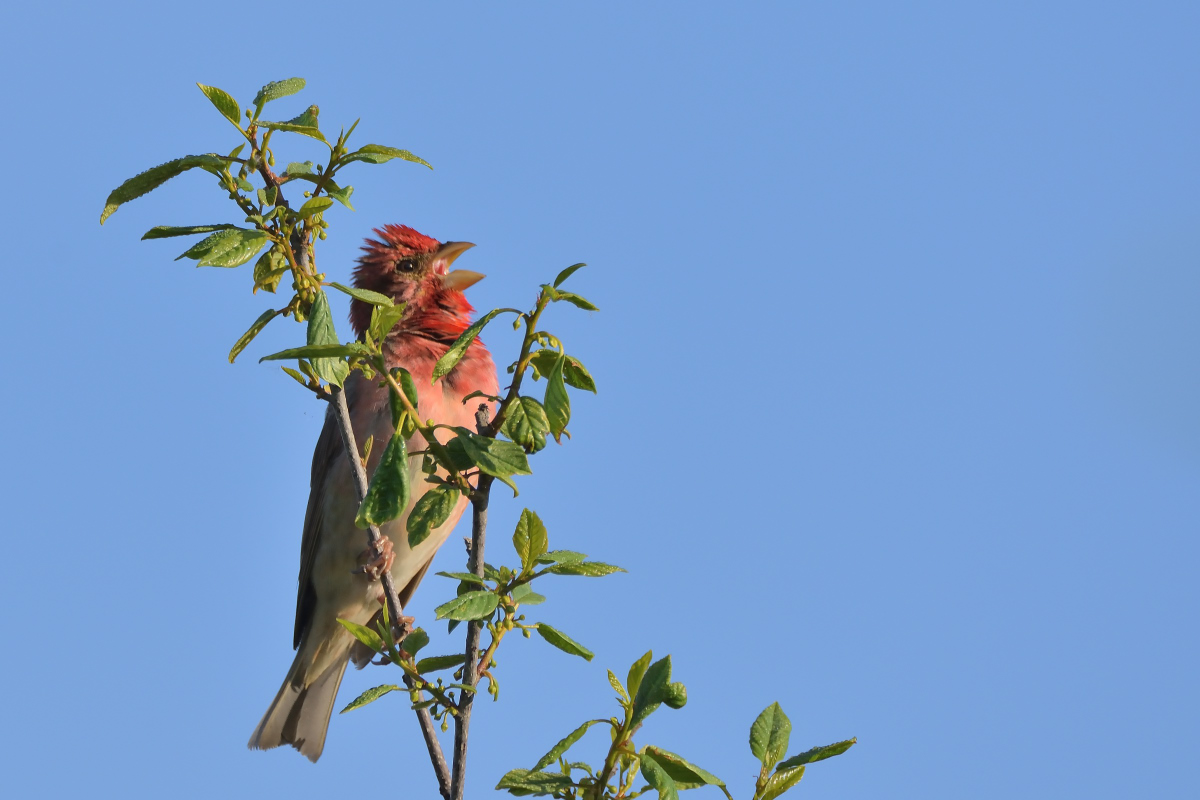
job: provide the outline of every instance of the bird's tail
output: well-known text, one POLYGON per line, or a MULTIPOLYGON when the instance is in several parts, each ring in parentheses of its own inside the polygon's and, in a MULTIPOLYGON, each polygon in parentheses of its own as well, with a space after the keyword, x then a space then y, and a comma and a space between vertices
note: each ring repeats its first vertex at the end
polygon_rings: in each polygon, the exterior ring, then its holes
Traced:
POLYGON ((292 745, 311 761, 316 762, 321 755, 337 692, 347 665, 349 654, 348 647, 336 653, 324 652, 331 643, 326 641, 311 647, 302 644, 279 691, 249 740, 248 745, 251 749, 268 749, 287 744, 292 745))

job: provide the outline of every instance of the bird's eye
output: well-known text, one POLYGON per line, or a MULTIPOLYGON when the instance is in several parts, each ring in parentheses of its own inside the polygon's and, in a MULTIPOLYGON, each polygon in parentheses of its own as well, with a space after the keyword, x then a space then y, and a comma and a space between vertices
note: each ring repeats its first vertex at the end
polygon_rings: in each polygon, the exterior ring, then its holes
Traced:
POLYGON ((411 259, 406 259, 397 262, 396 269, 401 272, 413 272, 416 267, 415 261, 411 259))

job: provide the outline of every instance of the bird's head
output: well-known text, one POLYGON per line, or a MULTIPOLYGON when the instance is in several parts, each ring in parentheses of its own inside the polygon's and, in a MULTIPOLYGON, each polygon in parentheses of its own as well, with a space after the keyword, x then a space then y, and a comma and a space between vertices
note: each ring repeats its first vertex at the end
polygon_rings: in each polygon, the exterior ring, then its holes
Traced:
MULTIPOLYGON (((482 279, 482 274, 466 270, 450 270, 458 256, 475 245, 468 242, 439 242, 407 226, 387 225, 374 231, 379 239, 367 239, 353 275, 354 286, 383 294, 408 305, 401 324, 425 328, 455 336, 469 324, 473 309, 462 294, 463 290, 482 279)), ((354 299, 351 303, 351 323, 359 336, 370 325, 371 305, 354 299)))

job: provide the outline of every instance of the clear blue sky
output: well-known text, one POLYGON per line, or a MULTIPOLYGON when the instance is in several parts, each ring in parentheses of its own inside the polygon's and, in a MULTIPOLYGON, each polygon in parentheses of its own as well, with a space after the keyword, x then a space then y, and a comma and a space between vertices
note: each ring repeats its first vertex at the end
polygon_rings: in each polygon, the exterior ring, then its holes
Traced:
MULTIPOLYGON (((1200 512, 1200 147, 1200 6, 1186 2, 641 4, 380 4, 352 11, 303 2, 244 11, 225 3, 156 6, 19 4, 6 10, 4 109, 7 364, 4 505, 1 794, 11 797, 332 797, 383 754, 401 794, 432 798, 435 786, 412 718, 397 700, 334 719, 325 756, 315 768, 292 751, 248 752, 244 743, 289 666, 299 538, 320 405, 255 356, 302 341, 298 326, 274 325, 234 367, 225 352, 271 298, 250 296, 248 274, 173 263, 181 242, 138 242, 151 225, 237 221, 203 175, 188 175, 96 224, 107 191, 138 171, 184 153, 231 149, 237 137, 193 85, 202 80, 248 100, 262 82, 300 74, 310 87, 275 113, 319 103, 326 128, 362 116, 358 138, 411 149, 436 166, 363 166, 354 180, 356 213, 335 208, 323 266, 344 280, 361 237, 386 221, 480 245, 459 263, 490 275, 470 293, 479 308, 528 303, 535 286, 575 260, 592 264, 572 282, 602 313, 557 310, 551 324, 599 380, 600 395, 576 400, 573 442, 539 456, 519 500, 494 503, 495 559, 524 503, 540 511, 556 544, 625 565, 630 573, 601 581, 556 578, 540 616, 596 650, 592 664, 519 639, 501 653, 501 697, 475 714, 471 797, 485 797, 505 769, 528 765, 579 721, 611 711, 604 668, 623 669, 646 648, 673 655, 690 704, 655 716, 645 738, 710 768, 746 798, 754 770, 745 735, 757 711, 777 699, 794 720, 793 750, 858 735, 851 753, 809 769, 797 798, 1189 797, 1197 745, 1196 536, 1200 512)), ((452 585, 434 577, 419 591, 414 613, 425 620, 452 585)), ((378 669, 348 676, 342 698, 391 675, 378 669)), ((514 350, 503 324, 485 338, 500 355, 514 350)), ((438 569, 459 567, 461 547, 440 554, 438 569)), ((291 158, 319 154, 296 136, 291 158)))

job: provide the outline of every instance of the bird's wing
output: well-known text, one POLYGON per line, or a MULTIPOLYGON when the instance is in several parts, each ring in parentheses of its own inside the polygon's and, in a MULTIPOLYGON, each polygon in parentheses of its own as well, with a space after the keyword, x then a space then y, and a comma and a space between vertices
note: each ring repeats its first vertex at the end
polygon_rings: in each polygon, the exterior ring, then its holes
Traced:
POLYGON ((315 589, 312 583, 312 574, 323 518, 321 501, 328 472, 337 460, 343 446, 332 403, 330 404, 325 417, 325 421, 314 451, 311 476, 310 493, 303 529, 294 637, 294 648, 298 648, 305 632, 310 626, 317 599, 315 589))

